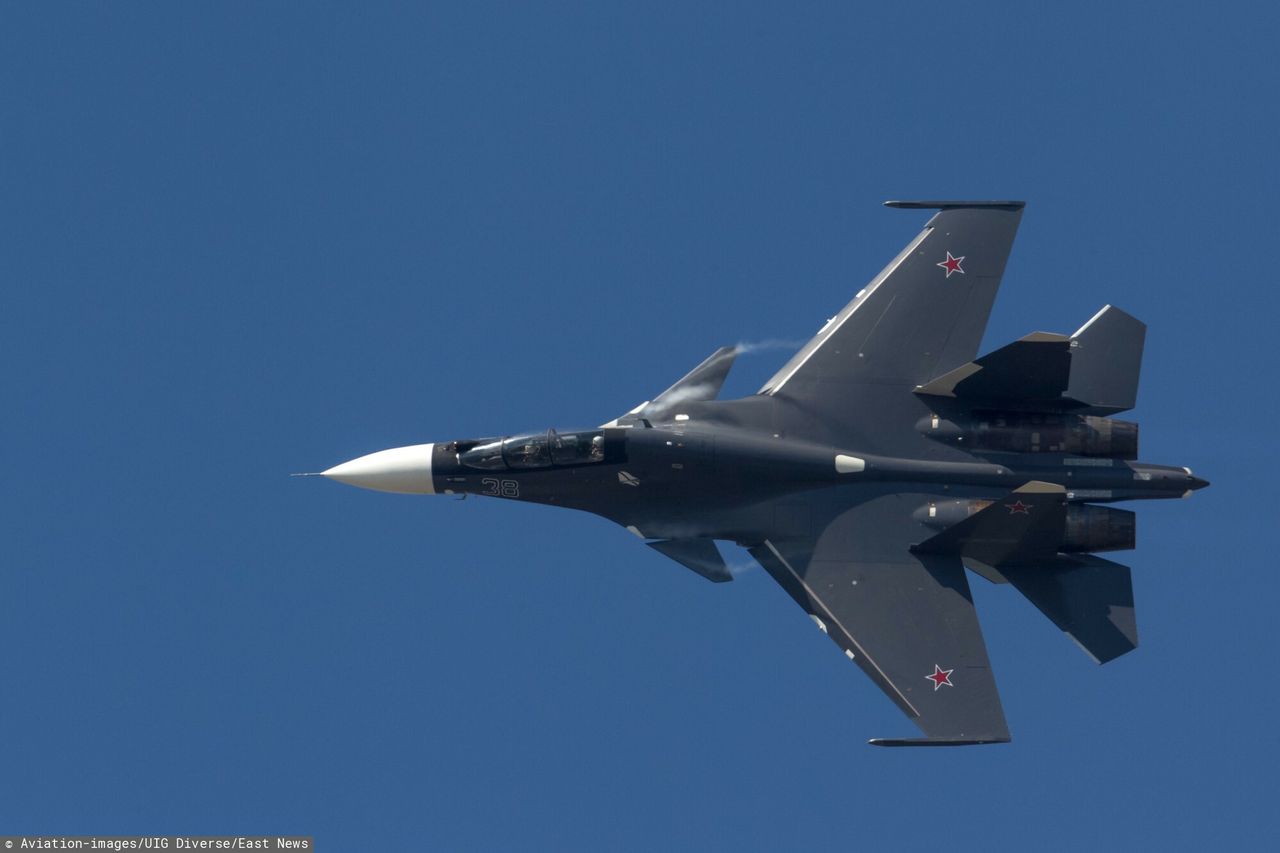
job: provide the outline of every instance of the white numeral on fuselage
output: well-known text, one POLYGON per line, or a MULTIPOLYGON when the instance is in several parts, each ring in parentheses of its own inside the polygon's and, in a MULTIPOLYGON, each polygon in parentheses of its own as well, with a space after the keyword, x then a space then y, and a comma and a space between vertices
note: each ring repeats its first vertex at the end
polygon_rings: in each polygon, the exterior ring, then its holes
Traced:
POLYGON ((512 480, 501 480, 494 478, 483 478, 481 484, 483 489, 482 494, 488 496, 498 496, 510 498, 519 498, 519 485, 518 481, 512 480))

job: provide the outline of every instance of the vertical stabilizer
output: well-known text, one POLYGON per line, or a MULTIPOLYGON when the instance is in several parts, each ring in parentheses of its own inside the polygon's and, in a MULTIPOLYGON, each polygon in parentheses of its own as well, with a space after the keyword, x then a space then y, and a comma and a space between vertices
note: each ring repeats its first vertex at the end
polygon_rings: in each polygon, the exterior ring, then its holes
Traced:
POLYGON ((1120 412, 1133 408, 1136 402, 1146 328, 1145 324, 1123 311, 1108 304, 1072 336, 1070 380, 1064 396, 1087 404, 1094 413, 1105 414, 1120 412))

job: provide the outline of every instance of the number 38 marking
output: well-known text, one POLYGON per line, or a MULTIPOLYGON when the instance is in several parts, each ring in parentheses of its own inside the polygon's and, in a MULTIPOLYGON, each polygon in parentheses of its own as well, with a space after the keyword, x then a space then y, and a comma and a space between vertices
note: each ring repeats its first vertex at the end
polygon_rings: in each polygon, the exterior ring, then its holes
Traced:
POLYGON ((519 485, 518 481, 512 480, 500 480, 493 478, 486 478, 481 481, 484 491, 481 493, 487 496, 498 496, 510 498, 519 498, 519 485))

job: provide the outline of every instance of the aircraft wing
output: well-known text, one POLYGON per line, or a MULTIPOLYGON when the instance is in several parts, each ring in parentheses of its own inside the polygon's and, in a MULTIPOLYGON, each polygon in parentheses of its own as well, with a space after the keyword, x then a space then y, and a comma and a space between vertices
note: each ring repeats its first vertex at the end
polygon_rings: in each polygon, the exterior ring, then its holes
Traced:
POLYGON ((938 202, 887 202, 888 206, 940 209, 913 241, 761 388, 759 393, 792 401, 803 414, 789 430, 797 435, 816 430, 814 437, 862 438, 860 446, 873 447, 877 435, 893 435, 893 427, 910 426, 926 407, 904 393, 975 359, 1022 214, 1023 202, 938 202))
POLYGON ((910 546, 928 538, 929 532, 911 517, 913 510, 930 500, 930 495, 884 493, 806 531, 806 524, 824 515, 821 496, 779 507, 776 533, 750 549, 753 556, 811 617, 818 626, 924 731, 925 739, 873 739, 877 745, 959 745, 1009 741, 1009 734, 963 566, 957 554, 911 553, 910 546))

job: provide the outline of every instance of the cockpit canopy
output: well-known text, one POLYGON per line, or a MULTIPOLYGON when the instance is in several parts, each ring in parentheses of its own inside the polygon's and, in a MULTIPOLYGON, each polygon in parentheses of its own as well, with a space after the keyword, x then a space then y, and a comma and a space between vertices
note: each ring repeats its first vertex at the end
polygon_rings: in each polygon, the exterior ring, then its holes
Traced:
POLYGON ((460 453, 458 458, 461 465, 484 470, 517 470, 589 464, 605 461, 603 430, 559 434, 552 428, 545 433, 529 434, 484 442, 460 453))

